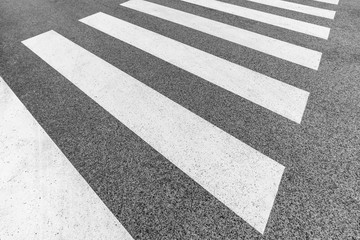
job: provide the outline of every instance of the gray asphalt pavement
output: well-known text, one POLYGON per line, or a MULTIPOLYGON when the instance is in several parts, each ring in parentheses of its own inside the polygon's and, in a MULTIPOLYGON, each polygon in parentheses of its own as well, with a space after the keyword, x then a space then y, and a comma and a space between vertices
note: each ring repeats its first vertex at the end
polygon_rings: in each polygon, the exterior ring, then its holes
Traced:
MULTIPOLYGON (((149 1, 318 51, 323 53, 319 69, 313 70, 198 31, 120 6, 124 0, 0 0, 0 75, 73 165, 134 239, 360 239, 360 2, 353 0, 340 0, 338 6, 309 0, 290 0, 294 2, 336 11, 335 20, 316 17, 242 0, 223 0, 221 1, 332 28, 328 40, 318 38, 176 0, 153 0, 149 1), (98 104, 20 42, 50 30, 53 30, 123 71, 209 122, 284 166, 285 170, 264 234, 260 233, 98 104), (78 20, 98 12, 102 12, 157 33, 309 92, 310 96, 300 125, 234 94, 186 71, 86 25, 78 20)), ((1 240, 11 239, 0 235, 1 240)))

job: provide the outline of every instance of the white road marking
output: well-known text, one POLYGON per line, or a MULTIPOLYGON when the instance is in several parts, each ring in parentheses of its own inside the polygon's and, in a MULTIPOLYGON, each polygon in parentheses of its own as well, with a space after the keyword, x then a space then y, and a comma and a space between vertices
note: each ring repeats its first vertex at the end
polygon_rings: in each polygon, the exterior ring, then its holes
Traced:
POLYGON ((34 240, 55 239, 72 239, 76 240, 93 239, 105 240, 114 239, 132 240, 133 239, 71 164, 7 85, 0 77, 0 187, 0 239, 30 239, 34 240))
POLYGON ((22 42, 31 50, 79 88, 160 153, 192 178, 198 183, 260 232, 263 233, 274 202, 284 169, 284 166, 276 162, 208 122, 154 90, 91 53, 55 32, 50 31, 22 42))
POLYGON ((141 0, 131 0, 120 5, 155 16, 163 19, 169 21, 218 37, 253 49, 309 68, 317 70, 319 66, 321 58, 321 52, 316 51, 299 46, 252 32, 205 18, 159 5, 157 4, 141 0))
POLYGON ((311 15, 330 19, 334 19, 335 15, 335 11, 319 8, 291 2, 279 0, 270 0, 272 1, 264 0, 246 0, 248 1, 255 2, 261 4, 279 8, 285 9, 302 13, 311 15))
POLYGON ((219 1, 213 0, 180 0, 182 1, 190 3, 215 10, 220 11, 231 14, 241 17, 261 22, 282 28, 313 36, 318 37, 324 39, 328 39, 330 31, 330 28, 317 25, 277 15, 268 13, 227 3, 219 1))
POLYGON ((337 5, 339 2, 339 0, 314 0, 314 1, 326 3, 333 4, 337 5))
POLYGON ((151 54, 202 78, 227 90, 293 121, 300 124, 303 113, 305 109, 309 93, 305 91, 264 75, 248 69, 192 47, 122 20, 116 18, 103 13, 98 13, 80 20, 82 22, 116 38, 151 54))

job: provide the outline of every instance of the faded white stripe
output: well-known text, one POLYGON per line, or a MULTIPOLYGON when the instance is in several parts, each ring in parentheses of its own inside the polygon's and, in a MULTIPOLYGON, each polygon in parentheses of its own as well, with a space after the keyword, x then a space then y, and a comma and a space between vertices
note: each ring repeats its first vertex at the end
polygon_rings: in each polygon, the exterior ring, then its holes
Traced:
POLYGON ((332 4, 333 4, 337 5, 339 2, 339 0, 314 0, 314 1, 327 3, 332 4))
POLYGON ((272 14, 235 5, 219 1, 213 0, 180 0, 182 1, 198 5, 204 7, 227 13, 257 21, 283 28, 305 34, 325 39, 328 39, 330 31, 330 28, 325 27, 301 21, 272 14))
POLYGON ((131 0, 120 5, 142 12, 194 29, 247 47, 282 59, 291 62, 313 69, 317 70, 319 66, 322 54, 316 51, 292 44, 239 28, 201 17, 149 2, 140 0, 131 0))
POLYGON ((335 11, 319 8, 291 2, 279 0, 270 0, 272 1, 266 0, 246 0, 249 1, 254 2, 265 5, 284 9, 298 12, 311 15, 330 19, 334 19, 335 15, 335 11))
POLYGON ((142 83, 53 31, 50 31, 22 42, 30 49, 104 108, 155 149, 197 182, 260 232, 263 233, 279 186, 284 168, 283 166, 230 135, 142 83))
POLYGON ((86 239, 113 240, 121 239, 126 240, 133 239, 67 159, 2 79, 0 78, 0 201, 0 239, 30 239, 34 240, 55 239, 63 239, 82 240, 86 239))

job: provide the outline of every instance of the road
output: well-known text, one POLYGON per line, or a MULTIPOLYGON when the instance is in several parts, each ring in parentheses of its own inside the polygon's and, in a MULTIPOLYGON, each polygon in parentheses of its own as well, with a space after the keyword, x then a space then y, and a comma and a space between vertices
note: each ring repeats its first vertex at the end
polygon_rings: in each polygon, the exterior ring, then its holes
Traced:
POLYGON ((360 239, 360 2, 353 0, 241 0, 128 0, 1 0, 0 8, 0 239, 301 239, 360 239))

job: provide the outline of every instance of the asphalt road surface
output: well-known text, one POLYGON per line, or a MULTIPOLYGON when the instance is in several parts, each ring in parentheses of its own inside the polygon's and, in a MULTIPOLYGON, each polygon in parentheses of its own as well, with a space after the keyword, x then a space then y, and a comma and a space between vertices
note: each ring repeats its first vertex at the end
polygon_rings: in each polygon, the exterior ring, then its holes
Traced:
POLYGON ((25 239, 104 239, 109 240, 152 239, 360 239, 360 2, 354 0, 130 0, 0 0, 0 240, 25 239))

